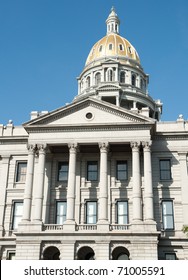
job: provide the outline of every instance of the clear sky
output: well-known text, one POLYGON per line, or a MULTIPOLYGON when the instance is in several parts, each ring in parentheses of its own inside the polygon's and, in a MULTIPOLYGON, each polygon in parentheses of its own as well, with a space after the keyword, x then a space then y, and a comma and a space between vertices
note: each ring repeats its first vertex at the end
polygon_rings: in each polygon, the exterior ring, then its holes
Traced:
POLYGON ((185 121, 188 117, 188 0, 136 0, 132 1, 124 0, 96 0, 92 1, 86 0, 73 1, 59 0, 0 0, 0 124, 7 124, 11 118, 16 126, 30 120, 30 111, 51 111, 72 101, 77 92, 77 78, 82 71, 89 52, 94 43, 107 34, 105 21, 110 12, 111 7, 114 6, 121 22, 120 29, 120 35, 128 39, 138 51, 144 71, 150 75, 149 94, 155 99, 160 99, 163 103, 163 111, 162 120, 173 121, 177 119, 179 114, 183 114, 185 121))

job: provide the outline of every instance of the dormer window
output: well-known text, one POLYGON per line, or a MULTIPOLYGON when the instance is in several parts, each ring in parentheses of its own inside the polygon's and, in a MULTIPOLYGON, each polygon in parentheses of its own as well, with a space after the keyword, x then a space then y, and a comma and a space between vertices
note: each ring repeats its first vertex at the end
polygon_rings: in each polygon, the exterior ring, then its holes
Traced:
POLYGON ((113 46, 112 44, 109 44, 109 50, 112 50, 113 46))
POLYGON ((128 47, 128 50, 130 54, 132 54, 132 50, 131 47, 128 47))
POLYGON ((100 45, 99 50, 100 53, 102 50, 102 45, 100 45))
POLYGON ((123 48, 123 45, 121 44, 119 44, 119 50, 121 51, 125 50, 123 48))

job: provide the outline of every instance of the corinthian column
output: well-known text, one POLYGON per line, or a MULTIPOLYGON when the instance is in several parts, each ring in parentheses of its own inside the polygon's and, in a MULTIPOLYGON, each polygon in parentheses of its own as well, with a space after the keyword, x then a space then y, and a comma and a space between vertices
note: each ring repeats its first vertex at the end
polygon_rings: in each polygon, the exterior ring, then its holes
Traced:
POLYGON ((40 144, 42 145, 37 145, 39 153, 38 169, 37 176, 37 186, 35 189, 35 207, 34 220, 37 221, 42 221, 42 210, 44 186, 44 182, 45 164, 46 148, 46 145, 44 145, 40 144))
POLYGON ((108 207, 108 193, 107 174, 107 161, 108 147, 108 143, 99 143, 100 153, 100 182, 99 205, 99 217, 98 221, 104 223, 106 223, 108 220, 108 215, 107 211, 108 207))
POLYGON ((77 148, 77 144, 73 143, 68 145, 69 149, 69 166, 68 179, 67 198, 67 208, 66 223, 69 223, 74 222, 75 224, 75 193, 76 175, 76 160, 77 148))
POLYGON ((145 220, 152 220, 154 219, 153 202, 153 192, 152 181, 152 177, 151 158, 151 151, 150 146, 151 148, 151 142, 144 142, 142 143, 144 150, 144 179, 145 185, 144 196, 145 214, 145 220))
POLYGON ((140 168, 140 143, 136 142, 132 142, 131 144, 132 152, 132 168, 133 186, 133 220, 137 221, 141 221, 142 219, 141 197, 141 187, 140 168))
POLYGON ((33 183, 34 165, 34 161, 36 146, 34 145, 28 145, 28 156, 27 167, 26 180, 24 196, 23 215, 22 221, 29 221, 31 217, 31 205, 32 195, 33 183))

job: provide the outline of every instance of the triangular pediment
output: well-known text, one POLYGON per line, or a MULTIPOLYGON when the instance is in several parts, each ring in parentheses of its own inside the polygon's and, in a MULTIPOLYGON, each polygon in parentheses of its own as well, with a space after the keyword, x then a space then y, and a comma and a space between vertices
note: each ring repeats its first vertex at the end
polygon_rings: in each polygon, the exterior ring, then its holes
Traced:
POLYGON ((152 119, 135 113, 107 102, 95 99, 90 97, 83 100, 74 102, 68 105, 55 110, 23 124, 26 130, 30 128, 38 127, 42 128, 69 127, 74 127, 97 126, 122 125, 148 124, 153 124, 155 121, 152 119))

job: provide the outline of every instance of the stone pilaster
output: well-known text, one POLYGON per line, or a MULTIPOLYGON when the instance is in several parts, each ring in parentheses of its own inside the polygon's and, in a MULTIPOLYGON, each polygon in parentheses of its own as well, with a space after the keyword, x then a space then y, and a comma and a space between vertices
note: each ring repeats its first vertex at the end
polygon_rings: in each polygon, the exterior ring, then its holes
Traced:
POLYGON ((184 225, 188 225, 188 177, 187 156, 187 152, 185 152, 181 151, 183 152, 178 152, 179 158, 180 169, 181 181, 182 199, 183 213, 183 217, 184 225))
POLYGON ((3 236, 4 230, 4 223, 5 205, 6 194, 8 179, 9 167, 10 155, 1 155, 1 166, 0 187, 0 237, 3 236))

